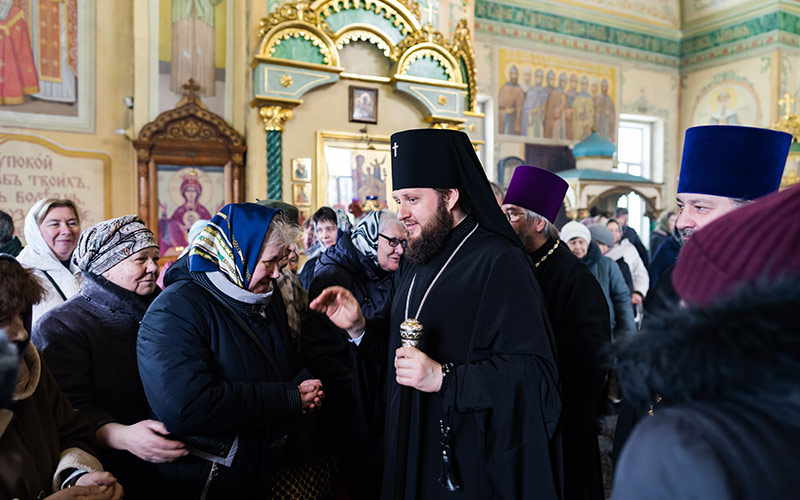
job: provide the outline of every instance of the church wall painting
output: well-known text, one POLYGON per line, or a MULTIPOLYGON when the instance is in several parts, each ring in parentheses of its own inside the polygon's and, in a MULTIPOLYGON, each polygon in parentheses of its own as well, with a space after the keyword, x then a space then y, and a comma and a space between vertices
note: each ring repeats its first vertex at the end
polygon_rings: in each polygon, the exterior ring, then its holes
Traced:
POLYGON ((0 0, 0 43, 3 47, 0 68, 0 124, 15 127, 93 133, 95 127, 94 96, 95 76, 95 0, 0 0))
POLYGON ((157 168, 158 203, 159 211, 158 235, 161 257, 177 257, 188 244, 187 237, 192 224, 199 219, 210 219, 225 203, 225 175, 223 166, 194 166, 159 164, 157 168))
POLYGON ((23 239, 24 219, 31 206, 38 200, 49 197, 70 199, 77 204, 82 227, 86 228, 107 218, 110 214, 110 199, 108 195, 110 180, 110 158, 107 154, 94 151, 69 149, 36 135, 0 133, 0 209, 12 215, 17 236, 23 239))
POLYGON ((498 51, 496 70, 498 87, 496 98, 497 108, 496 130, 497 134, 529 137, 535 139, 554 139, 564 141, 577 142, 587 137, 595 127, 599 134, 611 142, 616 142, 618 88, 617 67, 577 59, 501 47, 498 51))
POLYGON ((226 116, 226 98, 227 32, 228 0, 156 0, 158 4, 158 30, 156 42, 158 50, 157 85, 157 109, 153 118, 159 113, 174 108, 185 92, 183 85, 191 78, 201 87, 197 92, 209 110, 221 116, 226 116))
POLYGON ((763 0, 682 0, 683 8, 682 14, 684 21, 688 23, 712 16, 716 14, 723 14, 733 7, 739 6, 750 3, 756 5, 763 0))
POLYGON ((772 92, 772 59, 769 55, 730 62, 724 65, 685 74, 682 85, 681 122, 682 131, 691 126, 711 124, 753 126, 762 127, 769 126, 772 92))

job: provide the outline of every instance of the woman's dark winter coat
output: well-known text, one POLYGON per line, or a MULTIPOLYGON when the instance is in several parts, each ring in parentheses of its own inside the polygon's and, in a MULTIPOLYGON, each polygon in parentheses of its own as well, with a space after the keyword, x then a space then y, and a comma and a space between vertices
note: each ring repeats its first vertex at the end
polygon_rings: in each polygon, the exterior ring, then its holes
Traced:
POLYGON ((649 262, 651 263, 660 245, 664 243, 669 237, 669 233, 660 227, 656 227, 651 233, 650 237, 648 254, 649 256, 649 262))
MULTIPOLYGON (((145 297, 124 289, 98 275, 84 272, 84 280, 80 292, 45 314, 36 324, 32 333, 32 341, 41 352, 60 387, 75 408, 83 412, 94 424, 95 429, 112 422, 130 425, 150 418, 150 410, 139 375, 136 354, 136 342, 140 322, 158 291, 145 297)), ((105 468, 113 473, 125 488, 127 498, 151 498, 158 489, 153 484, 140 481, 140 477, 149 473, 149 464, 124 451, 104 450, 99 457, 105 468)))
POLYGON ((96 443, 91 425, 84 415, 74 410, 33 346, 29 345, 20 366, 20 378, 15 390, 14 399, 6 409, 0 409, 0 499, 18 498, 23 499, 43 498, 53 491, 57 491, 71 469, 78 468, 88 471, 98 471, 103 469, 95 457, 96 443))
POLYGON ((650 278, 651 290, 653 290, 657 284, 659 279, 664 272, 675 264, 683 244, 683 241, 676 227, 675 232, 660 245, 658 250, 654 253, 650 262, 650 278))
POLYGON ((597 245, 592 242, 589 246, 587 253, 582 259, 600 284, 606 298, 609 311, 610 323, 614 341, 631 335, 636 331, 630 299, 631 293, 627 286, 616 262, 602 255, 597 245))
POLYGON ((617 369, 623 393, 637 406, 645 405, 659 395, 664 399, 655 408, 654 415, 639 423, 622 451, 615 476, 614 499, 774 499, 795 498, 800 490, 800 385, 797 378, 800 371, 800 340, 796 312, 800 305, 800 286, 795 279, 794 283, 756 287, 704 309, 681 309, 651 321, 644 332, 618 353, 617 369))
MULTIPOLYGON (((338 456, 347 481, 351 499, 377 498, 380 488, 381 432, 383 428, 382 367, 367 361, 357 355, 356 348, 348 340, 347 333, 336 327, 320 313, 310 312, 304 324, 304 358, 308 367, 320 376, 328 392, 327 409, 340 430, 337 440, 338 456)), ((336 244, 320 255, 309 292, 309 300, 313 300, 328 286, 341 286, 351 291, 360 305, 365 318, 369 319, 383 309, 392 281, 392 274, 384 271, 354 247, 348 234, 342 234, 336 244)))
POLYGON ((166 288, 152 304, 142 321, 137 346, 139 368, 146 394, 156 418, 164 423, 169 432, 205 451, 225 455, 232 450, 235 438, 238 448, 230 466, 212 466, 211 462, 193 455, 173 463, 160 465, 158 474, 171 480, 175 498, 199 498, 204 487, 209 487, 206 498, 267 498, 267 484, 274 471, 298 462, 311 445, 296 440, 310 437, 299 430, 300 418, 307 423, 313 416, 301 416, 301 401, 297 386, 300 381, 314 377, 300 371, 296 347, 291 340, 284 303, 273 281, 273 293, 265 308, 240 302, 223 294, 210 281, 205 273, 189 272, 187 257, 170 267, 165 280, 166 288), (234 313, 254 332, 257 340, 252 338, 236 323, 234 313))

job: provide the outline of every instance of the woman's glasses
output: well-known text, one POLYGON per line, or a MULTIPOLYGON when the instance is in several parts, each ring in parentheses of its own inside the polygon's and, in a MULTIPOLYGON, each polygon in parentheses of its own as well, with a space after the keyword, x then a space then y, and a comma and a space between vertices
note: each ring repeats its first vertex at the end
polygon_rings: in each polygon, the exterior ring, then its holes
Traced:
POLYGON ((394 237, 389 237, 379 232, 379 236, 387 240, 390 247, 395 248, 399 245, 401 245, 403 249, 407 249, 406 248, 408 244, 408 239, 401 239, 394 237))

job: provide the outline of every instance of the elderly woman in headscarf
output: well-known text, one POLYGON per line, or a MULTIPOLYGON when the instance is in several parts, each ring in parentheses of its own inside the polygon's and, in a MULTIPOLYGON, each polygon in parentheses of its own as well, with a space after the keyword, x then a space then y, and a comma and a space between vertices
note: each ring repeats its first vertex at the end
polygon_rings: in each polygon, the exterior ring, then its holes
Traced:
POLYGON ((103 446, 100 459, 127 487, 126 498, 155 498, 161 491, 157 481, 141 481, 151 470, 148 462, 173 461, 187 454, 182 443, 168 438, 163 423, 150 419, 150 410, 138 372, 136 341, 140 322, 149 306, 158 294, 157 286, 159 249, 156 239, 140 218, 134 215, 127 215, 98 223, 81 234, 73 259, 82 272, 84 280, 79 293, 46 313, 33 329, 32 340, 42 353, 59 385, 74 407, 85 413, 93 423, 99 443, 103 446))
POLYGON ((308 436, 301 427, 311 417, 301 416, 321 406, 321 382, 301 368, 289 328, 281 293, 275 293, 275 280, 297 235, 297 228, 287 223, 279 210, 250 203, 226 205, 213 217, 193 244, 190 252, 170 268, 165 278, 166 287, 149 308, 140 327, 137 348, 140 375, 154 415, 164 423, 168 432, 181 436, 191 454, 178 462, 159 464, 158 476, 170 479, 174 498, 273 498, 275 484, 289 475, 281 472, 303 461, 306 446, 297 443, 308 436))
POLYGON ((72 254, 77 245, 81 230, 78 209, 73 201, 65 199, 48 198, 39 201, 32 206, 25 218, 24 231, 26 246, 16 259, 25 267, 32 269, 39 278, 46 291, 45 297, 38 303, 33 306, 33 323, 35 324, 42 315, 50 309, 64 302, 79 291, 81 280, 79 269, 71 260, 72 254))
POLYGON ((73 409, 30 340, 31 306, 45 296, 46 291, 32 271, 25 269, 9 255, 0 254, 0 336, 16 346, 18 373, 10 404, 0 407, 0 498, 42 498, 53 492, 52 498, 120 499, 124 490, 112 474, 105 472, 96 457, 92 428, 85 416, 73 409))
MULTIPOLYGON (((380 496, 381 459, 380 444, 383 423, 381 389, 382 372, 377 365, 368 363, 357 356, 355 346, 349 343, 347 334, 335 326, 322 314, 311 312, 306 320, 304 353, 309 365, 322 379, 330 396, 329 406, 333 407, 334 419, 342 420, 335 427, 338 431, 336 446, 340 464, 352 499, 373 499, 380 496)), ((382 310, 387 300, 393 274, 399 267, 407 242, 408 232, 392 211, 380 210, 366 215, 349 234, 342 234, 334 246, 329 247, 319 258, 309 293, 310 301, 329 286, 342 286, 351 291, 360 305, 365 318, 369 319, 382 310)))

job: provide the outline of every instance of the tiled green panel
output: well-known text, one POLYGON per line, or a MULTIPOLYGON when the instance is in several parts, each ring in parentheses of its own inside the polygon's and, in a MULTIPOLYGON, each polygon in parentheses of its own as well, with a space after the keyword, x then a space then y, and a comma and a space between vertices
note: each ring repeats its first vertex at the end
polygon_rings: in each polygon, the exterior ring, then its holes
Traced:
POLYGON ((680 49, 679 42, 675 40, 627 30, 623 30, 585 21, 560 16, 532 9, 515 6, 504 5, 486 0, 476 0, 475 18, 515 24, 520 26, 569 35, 591 40, 619 45, 635 49, 644 50, 671 56, 678 56, 680 49))
POLYGON ((791 33, 796 34, 800 34, 800 16, 795 15, 785 12, 778 12, 778 29, 791 33))
POLYGON ((439 62, 427 57, 422 57, 413 62, 409 67, 407 74, 411 76, 427 78, 438 80, 448 81, 449 79, 444 67, 439 62))
POLYGON ((325 64, 324 57, 319 48, 313 45, 312 41, 301 38, 292 37, 283 40, 275 47, 275 51, 272 57, 318 64, 325 64))
POLYGON ((361 23, 370 25, 375 27, 384 32, 395 45, 405 38, 402 31, 402 24, 395 26, 393 20, 387 19, 381 14, 376 13, 374 10, 367 10, 363 8, 342 10, 338 12, 334 12, 323 20, 336 32, 342 28, 354 24, 361 23))
MULTIPOLYGON (((740 41, 746 39, 779 29, 779 17, 793 18, 796 25, 798 18, 789 14, 775 12, 760 17, 714 30, 710 32, 683 39, 681 46, 681 52, 683 56, 690 55, 705 50, 714 48, 724 44, 740 41)), ((792 24, 790 19, 786 19, 786 25, 792 24)))
POLYGON ((523 7, 507 5, 488 0, 477 0, 475 11, 476 18, 499 22, 561 34, 569 35, 584 39, 607 43, 629 48, 647 51, 669 56, 689 55, 778 30, 795 34, 800 33, 800 16, 787 12, 779 11, 689 37, 679 41, 635 31, 618 29, 595 23, 578 20, 523 7))

